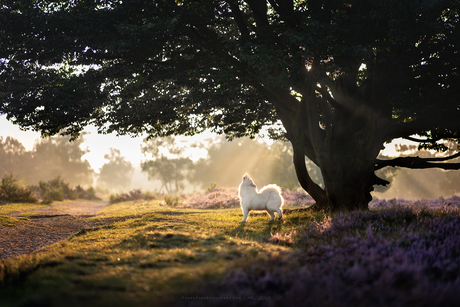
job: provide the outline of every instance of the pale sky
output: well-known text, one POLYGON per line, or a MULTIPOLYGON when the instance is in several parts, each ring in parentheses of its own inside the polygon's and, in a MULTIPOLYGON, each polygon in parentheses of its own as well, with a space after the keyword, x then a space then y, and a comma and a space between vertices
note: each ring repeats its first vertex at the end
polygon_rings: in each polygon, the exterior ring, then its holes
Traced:
MULTIPOLYGON (((121 156, 132 163, 134 167, 139 167, 141 160, 145 160, 140 148, 144 137, 138 137, 134 138, 127 136, 116 136, 116 134, 102 135, 98 134, 95 127, 89 126, 84 131, 89 133, 84 136, 85 141, 82 146, 83 149, 88 148, 90 152, 83 156, 91 165, 94 171, 99 172, 99 170, 106 161, 103 156, 108 153, 110 148, 114 148, 120 150, 121 156)), ((40 133, 31 131, 21 131, 18 126, 13 124, 7 120, 5 115, 0 116, 0 134, 4 139, 8 136, 15 138, 25 146, 28 151, 32 150, 35 141, 40 138, 40 133)), ((180 137, 175 139, 179 141, 185 140, 196 141, 203 141, 213 136, 212 132, 207 132, 193 137, 180 137)), ((206 149, 197 149, 190 152, 191 158, 195 160, 206 155, 206 149)), ((394 143, 385 145, 384 154, 391 156, 397 156, 394 143)))

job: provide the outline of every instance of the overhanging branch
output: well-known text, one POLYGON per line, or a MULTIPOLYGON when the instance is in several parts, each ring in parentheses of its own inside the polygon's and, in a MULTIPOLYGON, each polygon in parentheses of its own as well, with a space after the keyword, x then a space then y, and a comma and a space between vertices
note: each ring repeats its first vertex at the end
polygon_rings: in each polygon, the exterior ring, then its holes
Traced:
POLYGON ((402 138, 409 139, 413 135, 426 131, 430 131, 435 129, 439 132, 430 139, 426 142, 435 142, 441 139, 448 138, 455 138, 458 134, 458 119, 459 113, 452 112, 452 114, 447 117, 437 117, 430 114, 416 119, 412 121, 406 122, 395 121, 391 126, 385 136, 384 141, 390 141, 396 138, 402 138))
POLYGON ((276 90, 269 88, 258 82, 255 81, 250 84, 258 91, 262 94, 264 98, 277 107, 285 111, 286 112, 291 113, 296 112, 296 105, 298 105, 298 101, 293 97, 287 93, 281 93, 280 94, 281 90, 276 90))
POLYGON ((439 168, 446 170, 460 170, 460 163, 432 163, 435 162, 442 162, 454 159, 460 156, 460 152, 453 155, 447 157, 439 158, 431 158, 409 157, 401 157, 390 160, 381 160, 377 159, 375 166, 375 170, 378 170, 388 166, 395 167, 402 167, 414 169, 418 169, 439 168))
POLYGON ((244 42, 248 41, 250 37, 249 29, 248 28, 245 18, 244 18, 242 13, 237 2, 233 1, 227 1, 228 5, 229 4, 234 16, 235 20, 236 23, 240 31, 241 35, 241 40, 244 42))

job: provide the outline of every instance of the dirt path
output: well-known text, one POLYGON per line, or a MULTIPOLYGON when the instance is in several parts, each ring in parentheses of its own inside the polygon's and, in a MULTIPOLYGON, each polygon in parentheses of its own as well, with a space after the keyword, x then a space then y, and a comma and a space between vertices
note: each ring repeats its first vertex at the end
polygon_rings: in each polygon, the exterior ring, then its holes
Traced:
POLYGON ((26 213, 30 218, 30 220, 16 227, 6 227, 0 228, 0 261, 14 256, 30 253, 51 244, 67 239, 84 228, 90 227, 92 223, 88 218, 94 216, 108 204, 107 202, 76 201, 54 206, 9 214, 7 215, 15 217, 26 213))

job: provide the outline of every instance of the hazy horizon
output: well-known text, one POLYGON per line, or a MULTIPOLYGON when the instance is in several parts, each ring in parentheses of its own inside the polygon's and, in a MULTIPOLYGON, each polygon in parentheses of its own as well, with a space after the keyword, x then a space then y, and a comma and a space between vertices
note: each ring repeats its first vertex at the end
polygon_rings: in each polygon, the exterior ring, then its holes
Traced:
MULTIPOLYGON (((157 190, 161 187, 161 181, 148 180, 147 174, 141 171, 140 163, 148 158, 142 154, 141 149, 145 136, 136 137, 134 138, 127 136, 117 136, 114 134, 105 135, 97 134, 97 129, 91 126, 85 128, 84 142, 79 147, 90 152, 83 155, 82 160, 87 160, 95 173, 99 173, 100 169, 108 161, 103 157, 109 152, 110 148, 118 149, 122 157, 131 163, 134 169, 131 180, 131 184, 126 188, 127 190, 139 188, 143 190, 148 190, 152 191, 157 190)), ((444 171, 437 169, 431 170, 410 170, 402 172, 393 179, 394 181, 391 187, 384 193, 373 192, 373 196, 380 198, 404 198, 409 199, 428 198, 436 198, 440 196, 444 196, 448 197, 451 195, 442 195, 439 181, 444 171)), ((0 116, 0 123, 1 135, 4 139, 9 136, 14 138, 23 144, 27 151, 31 151, 41 135, 37 132, 20 130, 18 126, 6 120, 6 116, 0 116)), ((204 143, 211 138, 217 141, 217 135, 210 132, 205 133, 191 137, 178 137, 175 139, 185 145, 195 143, 204 143)), ((194 150, 188 148, 187 157, 191 157, 194 162, 201 158, 206 158, 206 149, 194 148, 194 150)), ((400 154, 395 150, 396 142, 385 145, 385 149, 382 153, 388 156, 396 156, 400 154)), ((191 185, 190 184, 185 187, 184 192, 189 193, 207 188, 205 187, 199 188, 199 184, 191 185)), ((246 170, 241 170, 241 176, 235 175, 232 182, 237 186, 243 174, 246 170)), ((265 182, 256 182, 257 185, 268 184, 265 182)), ((233 142, 241 142, 238 138, 233 142)), ((233 158, 229 157, 228 162, 233 158)), ((406 145, 411 142, 405 142, 406 145)))

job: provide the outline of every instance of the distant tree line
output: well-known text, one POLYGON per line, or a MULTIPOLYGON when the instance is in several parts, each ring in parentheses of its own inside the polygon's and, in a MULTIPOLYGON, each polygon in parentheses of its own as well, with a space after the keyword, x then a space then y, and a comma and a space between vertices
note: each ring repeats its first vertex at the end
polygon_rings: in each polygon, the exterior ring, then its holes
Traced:
MULTIPOLYGON (((32 150, 27 151, 22 143, 16 139, 9 136, 5 138, 0 137, 0 176, 5 173, 16 174, 28 184, 34 185, 38 185, 40 181, 46 181, 53 180, 59 176, 66 180, 70 186, 92 186, 96 174, 87 160, 82 157, 90 150, 81 148, 84 141, 84 135, 75 140, 70 142, 70 137, 66 136, 53 137, 40 139, 35 142, 32 150)), ((119 150, 110 147, 109 153, 104 156, 107 161, 99 171, 97 185, 106 189, 119 190, 129 187, 133 170, 133 165, 122 156, 119 150)))
POLYGON ((73 142, 69 142, 69 137, 54 137, 41 139, 37 141, 31 151, 27 151, 23 145, 16 139, 9 136, 5 138, 0 137, 0 174, 9 173, 18 174, 26 183, 36 185, 42 180, 46 181, 54 179, 59 176, 63 176, 68 181, 70 185, 92 185, 94 172, 88 161, 81 158, 89 151, 80 148, 85 139, 79 138, 73 142))

